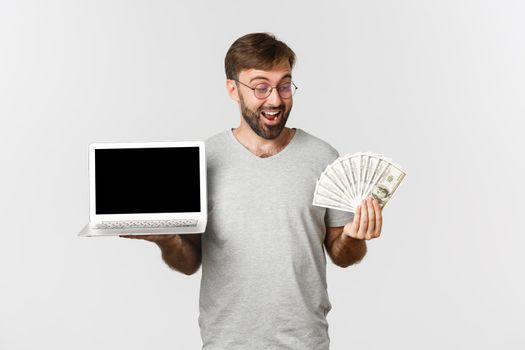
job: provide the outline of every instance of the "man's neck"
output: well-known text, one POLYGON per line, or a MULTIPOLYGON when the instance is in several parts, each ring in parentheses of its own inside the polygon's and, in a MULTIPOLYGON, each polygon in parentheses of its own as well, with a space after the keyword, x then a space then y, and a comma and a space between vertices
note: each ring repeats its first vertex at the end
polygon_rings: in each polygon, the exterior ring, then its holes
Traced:
POLYGON ((296 130, 285 127, 277 138, 270 140, 265 139, 256 134, 252 129, 245 125, 241 125, 240 127, 233 129, 233 134, 240 143, 252 153, 258 157, 265 158, 273 156, 281 151, 289 144, 293 137, 296 130))

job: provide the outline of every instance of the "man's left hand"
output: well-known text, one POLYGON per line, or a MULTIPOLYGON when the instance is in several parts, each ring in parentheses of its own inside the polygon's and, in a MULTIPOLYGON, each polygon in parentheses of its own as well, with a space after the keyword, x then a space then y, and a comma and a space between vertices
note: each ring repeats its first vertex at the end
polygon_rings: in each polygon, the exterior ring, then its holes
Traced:
POLYGON ((363 200, 360 206, 356 210, 353 221, 344 226, 343 234, 355 239, 364 240, 370 240, 379 237, 381 233, 382 221, 382 215, 381 208, 378 201, 372 197, 363 200))

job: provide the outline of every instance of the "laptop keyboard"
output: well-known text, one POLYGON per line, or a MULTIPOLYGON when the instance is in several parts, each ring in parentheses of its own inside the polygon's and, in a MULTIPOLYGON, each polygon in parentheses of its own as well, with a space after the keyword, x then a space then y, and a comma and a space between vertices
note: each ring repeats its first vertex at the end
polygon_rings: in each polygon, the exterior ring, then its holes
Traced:
POLYGON ((105 229, 112 229, 135 228, 160 228, 183 227, 196 227, 199 220, 189 219, 180 219, 178 220, 155 220, 137 221, 133 220, 123 221, 103 221, 97 225, 98 228, 105 229))

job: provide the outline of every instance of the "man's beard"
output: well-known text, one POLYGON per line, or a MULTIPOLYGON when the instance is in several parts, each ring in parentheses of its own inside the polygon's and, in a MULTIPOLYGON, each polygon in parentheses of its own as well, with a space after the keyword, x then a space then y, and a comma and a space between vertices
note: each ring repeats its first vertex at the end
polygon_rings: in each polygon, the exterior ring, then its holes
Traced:
POLYGON ((288 117, 291 111, 291 107, 285 114, 285 106, 281 105, 274 109, 280 110, 282 115, 280 123, 276 125, 266 125, 261 119, 261 112, 264 108, 262 106, 255 111, 250 110, 245 104, 242 96, 239 96, 240 100, 241 113, 244 119, 253 131, 259 136, 265 139, 269 140, 274 139, 278 137, 285 127, 288 117))

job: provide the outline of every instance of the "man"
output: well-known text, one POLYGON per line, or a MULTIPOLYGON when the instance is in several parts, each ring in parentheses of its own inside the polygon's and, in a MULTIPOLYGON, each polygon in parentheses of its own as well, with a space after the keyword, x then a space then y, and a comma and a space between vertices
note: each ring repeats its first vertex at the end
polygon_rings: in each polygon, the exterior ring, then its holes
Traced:
POLYGON ((324 249, 337 266, 347 267, 361 260, 367 251, 365 241, 379 237, 382 224, 381 210, 377 201, 369 198, 360 205, 355 214, 312 206, 315 182, 327 165, 337 158, 338 152, 325 142, 301 130, 285 126, 292 108, 295 85, 291 79, 296 56, 288 46, 270 34, 256 33, 243 36, 233 43, 225 58, 227 94, 240 106, 241 117, 239 126, 207 139, 208 185, 208 225, 203 235, 133 236, 154 242, 160 247, 164 261, 172 268, 188 275, 197 271, 202 263, 199 322, 204 349, 283 349, 320 350, 330 348, 326 315, 331 308, 326 289, 326 261, 324 249))

